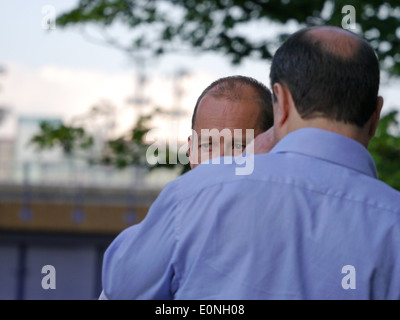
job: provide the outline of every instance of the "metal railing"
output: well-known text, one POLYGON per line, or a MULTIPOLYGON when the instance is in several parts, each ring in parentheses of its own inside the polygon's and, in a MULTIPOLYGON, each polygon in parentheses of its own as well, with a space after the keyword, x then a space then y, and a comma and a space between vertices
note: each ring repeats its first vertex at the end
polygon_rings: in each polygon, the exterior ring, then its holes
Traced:
POLYGON ((145 166, 131 166, 124 169, 119 169, 102 165, 91 165, 82 161, 44 162, 37 161, 33 162, 5 162, 0 160, 0 184, 7 185, 22 185, 27 184, 33 186, 60 186, 71 187, 78 186, 83 188, 90 187, 113 189, 161 189, 166 184, 178 176, 180 172, 170 169, 161 169, 150 173, 145 166))

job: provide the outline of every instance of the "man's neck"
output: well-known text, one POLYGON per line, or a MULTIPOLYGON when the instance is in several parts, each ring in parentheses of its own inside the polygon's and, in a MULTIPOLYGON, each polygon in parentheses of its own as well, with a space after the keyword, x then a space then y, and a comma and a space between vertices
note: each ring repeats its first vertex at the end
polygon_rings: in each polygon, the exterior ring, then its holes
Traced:
POLYGON ((302 128, 316 128, 333 132, 337 133, 352 139, 362 144, 367 148, 369 140, 365 128, 361 128, 355 125, 346 123, 339 121, 329 120, 321 117, 297 121, 290 126, 289 130, 292 131, 302 128))

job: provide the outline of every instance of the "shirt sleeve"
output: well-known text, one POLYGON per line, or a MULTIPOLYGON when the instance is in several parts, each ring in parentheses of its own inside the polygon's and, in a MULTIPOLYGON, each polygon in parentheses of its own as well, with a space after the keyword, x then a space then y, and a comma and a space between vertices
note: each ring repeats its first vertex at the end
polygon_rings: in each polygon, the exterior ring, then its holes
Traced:
POLYGON ((175 217, 178 206, 172 191, 167 185, 150 208, 144 220, 140 223, 128 228, 119 234, 106 250, 103 261, 102 280, 104 295, 109 299, 117 299, 121 300, 130 299, 163 300, 172 299, 177 286, 177 276, 174 269, 173 256, 176 243, 175 217))

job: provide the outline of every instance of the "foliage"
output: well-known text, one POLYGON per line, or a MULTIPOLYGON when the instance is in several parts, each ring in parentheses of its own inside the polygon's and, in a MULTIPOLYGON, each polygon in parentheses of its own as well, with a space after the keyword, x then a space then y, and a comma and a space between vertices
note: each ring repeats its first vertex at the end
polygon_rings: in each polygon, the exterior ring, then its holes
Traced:
POLYGON ((398 115, 398 111, 394 110, 383 116, 382 116, 374 138, 372 139, 368 148, 374 159, 375 160, 379 178, 394 188, 400 191, 400 124, 396 118, 398 115))
POLYGON ((63 150, 66 154, 72 154, 74 150, 79 149, 84 150, 90 148, 93 144, 93 138, 85 132, 84 128, 79 127, 77 128, 72 127, 61 124, 55 124, 51 122, 43 121, 40 125, 40 132, 31 139, 31 143, 37 146, 39 150, 50 149, 56 146, 61 146, 63 150))
MULTIPOLYGON (((168 147, 164 149, 161 147, 157 149, 157 156, 162 156, 166 158, 166 164, 158 163, 151 165, 146 161, 146 152, 149 146, 145 139, 147 133, 151 130, 149 122, 153 117, 162 112, 159 108, 149 114, 140 116, 134 126, 128 133, 117 138, 108 140, 99 157, 91 155, 88 161, 92 164, 112 165, 120 170, 132 165, 146 166, 150 170, 157 168, 176 168, 178 165, 183 173, 189 170, 191 166, 178 163, 174 163, 169 159, 170 151, 168 147)), ((81 127, 75 127, 62 124, 54 124, 50 122, 43 121, 40 125, 40 132, 33 137, 30 142, 40 150, 51 149, 59 145, 66 154, 70 155, 79 150, 90 150, 94 143, 94 138, 81 127)), ((93 113, 97 109, 92 109, 93 113)))
MULTIPOLYGON (((342 10, 347 4, 354 7, 357 26, 356 32, 365 38, 377 52, 383 70, 394 76, 400 76, 400 1, 356 0, 314 0, 310 1, 298 0, 80 0, 75 8, 61 14, 56 21, 59 27, 75 25, 97 25, 104 31, 109 30, 116 25, 123 25, 129 29, 130 39, 128 43, 123 44, 120 39, 105 35, 105 42, 124 50, 132 55, 139 54, 158 56, 171 52, 188 51, 192 53, 211 51, 225 55, 234 64, 242 63, 245 58, 271 59, 274 51, 291 30, 287 27, 288 23, 299 26, 326 25, 341 26, 344 18, 348 12, 342 10)), ((371 142, 369 148, 376 162, 379 177, 392 186, 400 190, 400 164, 399 153, 400 139, 399 128, 395 112, 391 112, 382 118, 375 137, 371 142)), ((143 138, 148 129, 145 124, 146 119, 141 119, 136 125, 130 135, 108 142, 108 152, 103 159, 121 168, 132 163, 142 163, 143 148, 146 148, 143 138)), ((187 165, 183 171, 189 170, 187 165)))
POLYGON ((122 169, 132 164, 145 165, 145 155, 147 147, 148 147, 144 141, 145 134, 151 129, 145 125, 147 121, 151 119, 150 115, 145 116, 141 116, 132 130, 126 136, 122 136, 112 140, 108 141, 100 162, 104 164, 110 164, 120 169, 122 169))
POLYGON ((150 171, 156 168, 174 168, 177 166, 181 167, 181 172, 183 173, 187 171, 189 166, 178 163, 172 163, 169 157, 170 153, 168 146, 164 148, 160 147, 156 150, 157 156, 162 155, 166 160, 166 164, 158 163, 150 165, 146 159, 146 152, 150 145, 145 139, 146 135, 151 129, 149 125, 150 120, 159 114, 164 112, 160 109, 155 109, 152 113, 140 116, 137 121, 132 130, 129 131, 127 135, 108 141, 102 157, 99 163, 106 164, 110 164, 120 169, 123 169, 128 166, 133 165, 147 166, 150 171))
POLYGON ((281 31, 290 22, 300 25, 332 25, 341 26, 344 19, 348 22, 346 16, 349 11, 342 12, 343 6, 352 5, 355 10, 355 20, 357 24, 357 31, 375 48, 384 69, 395 75, 400 75, 400 31, 399 27, 400 11, 400 1, 356 0, 315 0, 311 1, 297 0, 80 0, 77 6, 71 10, 60 15, 57 20, 57 26, 68 26, 78 24, 94 24, 106 29, 117 24, 123 25, 130 29, 131 40, 126 44, 122 45, 119 39, 107 37, 105 41, 131 52, 147 52, 157 55, 182 50, 219 52, 230 58, 233 63, 240 63, 244 58, 253 57, 264 59, 270 59, 277 45, 286 35, 287 30, 275 33, 279 26, 281 31), (250 36, 247 28, 251 23, 259 32, 250 36), (266 21, 273 22, 275 27, 265 23, 266 21))

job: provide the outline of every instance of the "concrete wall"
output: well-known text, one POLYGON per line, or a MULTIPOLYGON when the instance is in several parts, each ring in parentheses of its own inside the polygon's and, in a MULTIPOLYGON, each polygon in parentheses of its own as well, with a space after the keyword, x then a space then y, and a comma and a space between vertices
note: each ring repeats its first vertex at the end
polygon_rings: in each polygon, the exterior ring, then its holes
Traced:
POLYGON ((145 191, 59 188, 52 187, 0 186, 0 299, 44 299, 58 300, 71 299, 78 300, 97 299, 101 291, 101 270, 103 254, 109 244, 120 231, 141 221, 147 213, 148 209, 157 196, 159 191, 145 191), (49 265, 55 268, 56 289, 46 289, 41 285, 46 274, 42 272, 42 268, 49 265))

